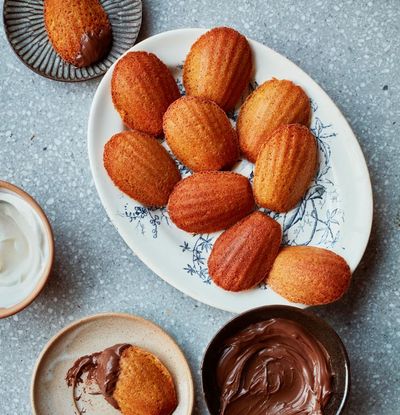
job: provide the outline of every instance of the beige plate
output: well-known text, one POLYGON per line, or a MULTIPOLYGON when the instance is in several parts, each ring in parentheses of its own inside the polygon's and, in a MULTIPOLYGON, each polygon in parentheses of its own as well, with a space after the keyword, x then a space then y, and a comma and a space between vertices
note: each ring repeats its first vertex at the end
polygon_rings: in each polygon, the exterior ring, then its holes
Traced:
MULTIPOLYGON (((65 328, 49 341, 40 355, 36 364, 33 375, 31 389, 31 398, 33 415, 74 415, 80 413, 76 410, 71 388, 67 388, 65 376, 68 370, 79 357, 99 351, 118 343, 131 343, 147 350, 156 355, 168 369, 173 376, 178 396, 179 404, 173 415, 184 415, 192 413, 194 396, 192 375, 185 357, 179 347, 171 337, 157 325, 140 317, 127 314, 113 313, 106 313, 85 318, 78 321, 65 328)), ((95 395, 83 394, 77 403, 80 409, 85 409, 85 415, 120 415, 121 413, 109 405, 101 395, 95 395)))

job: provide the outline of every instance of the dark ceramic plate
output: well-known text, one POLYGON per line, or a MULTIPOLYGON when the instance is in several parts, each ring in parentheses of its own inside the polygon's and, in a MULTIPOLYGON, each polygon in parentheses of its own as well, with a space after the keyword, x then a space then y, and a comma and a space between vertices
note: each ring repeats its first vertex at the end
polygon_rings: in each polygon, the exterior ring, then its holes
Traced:
POLYGON ((322 343, 330 355, 332 369, 335 374, 333 384, 333 393, 328 404, 324 409, 324 415, 338 415, 342 413, 350 390, 350 374, 349 361, 345 347, 336 332, 322 319, 310 313, 294 307, 286 306, 265 306, 248 311, 236 317, 226 324, 215 336, 210 343, 205 353, 202 366, 202 374, 203 390, 206 402, 211 415, 219 415, 219 390, 216 380, 216 368, 223 349, 224 341, 247 327, 251 324, 266 320, 273 318, 283 318, 295 321, 304 327, 322 343))
POLYGON ((134 45, 140 29, 142 17, 142 5, 141 0, 99 0, 110 18, 113 34, 113 44, 108 56, 101 61, 90 66, 82 68, 78 68, 68 63, 64 62, 54 50, 49 39, 44 25, 43 0, 5 0, 3 11, 4 27, 9 42, 15 52, 22 62, 35 72, 43 76, 54 80, 70 82, 84 81, 98 77, 104 74, 120 55, 134 45))

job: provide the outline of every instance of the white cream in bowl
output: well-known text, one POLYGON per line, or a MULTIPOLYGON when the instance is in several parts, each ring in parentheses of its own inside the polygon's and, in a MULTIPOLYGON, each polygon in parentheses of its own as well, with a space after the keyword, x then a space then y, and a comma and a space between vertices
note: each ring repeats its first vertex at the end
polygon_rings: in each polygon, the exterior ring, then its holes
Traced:
POLYGON ((33 206, 18 193, 0 186, 0 308, 10 308, 24 301, 35 289, 43 277, 49 262, 50 250, 50 242, 43 220, 33 206))

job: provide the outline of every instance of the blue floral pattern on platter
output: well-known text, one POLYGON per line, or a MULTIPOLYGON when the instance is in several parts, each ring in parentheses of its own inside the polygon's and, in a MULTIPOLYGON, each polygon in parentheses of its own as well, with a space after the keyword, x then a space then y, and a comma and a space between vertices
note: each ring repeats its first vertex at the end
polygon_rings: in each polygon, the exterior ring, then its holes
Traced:
POLYGON ((199 277, 204 283, 210 284, 211 280, 208 273, 207 262, 207 257, 211 250, 213 245, 212 242, 214 238, 208 234, 206 235, 193 235, 194 239, 190 242, 184 241, 180 247, 183 253, 190 252, 191 256, 191 261, 183 269, 190 275, 195 275, 199 277))
MULTIPOLYGON (((286 213, 277 213, 264 209, 260 209, 280 223, 283 230, 283 245, 313 245, 331 248, 337 245, 340 239, 340 230, 344 220, 344 212, 341 206, 340 198, 334 184, 331 162, 331 144, 337 135, 332 125, 319 117, 318 104, 311 99, 311 105, 313 114, 311 126, 311 130, 316 138, 319 150, 319 168, 315 178, 303 199, 295 208, 286 213)), ((189 276, 195 276, 207 284, 211 283, 207 267, 207 259, 218 234, 207 235, 189 234, 182 231, 182 240, 179 245, 182 261, 182 268, 189 276)), ((168 228, 172 231, 171 224, 166 208, 148 208, 137 204, 133 201, 124 199, 125 203, 123 212, 118 214, 123 216, 138 229, 143 236, 150 235, 154 239, 158 237, 161 230, 168 232, 168 228)), ((252 183, 253 177, 253 165, 245 160, 241 160, 234 170, 246 176, 252 183)), ((243 95, 242 99, 236 110, 228 114, 232 124, 236 123, 240 107, 246 96, 259 85, 254 81, 249 86, 247 93, 243 95)), ((174 158, 183 177, 190 175, 191 171, 174 157, 163 139, 163 144, 174 158)), ((183 95, 184 91, 181 78, 182 65, 178 65, 175 72, 177 82, 180 90, 183 95)), ((266 289, 265 284, 261 284, 260 289, 266 289)))
POLYGON ((138 229, 143 236, 150 228, 152 236, 155 240, 158 236, 159 227, 160 227, 162 223, 169 225, 170 221, 169 217, 167 213, 166 207, 161 208, 151 207, 145 207, 141 205, 137 205, 130 207, 126 202, 122 216, 127 218, 130 223, 134 223, 136 228, 138 229))

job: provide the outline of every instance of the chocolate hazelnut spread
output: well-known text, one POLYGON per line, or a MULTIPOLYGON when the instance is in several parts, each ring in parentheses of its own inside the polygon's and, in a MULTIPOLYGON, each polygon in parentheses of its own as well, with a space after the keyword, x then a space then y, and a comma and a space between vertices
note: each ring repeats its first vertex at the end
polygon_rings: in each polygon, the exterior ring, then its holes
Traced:
POLYGON ((94 380, 97 384, 101 393, 104 397, 114 408, 119 409, 118 403, 116 401, 113 397, 113 392, 114 392, 119 373, 119 363, 123 351, 131 345, 127 344, 118 344, 99 352, 84 356, 78 359, 68 371, 66 377, 67 384, 74 388, 79 383, 83 382, 82 377, 83 373, 88 372, 88 380, 94 380))
POLYGON ((276 318, 251 325, 226 341, 217 369, 217 380, 220 391, 220 415, 280 415, 305 414, 313 415, 322 414, 332 392, 332 374, 329 355, 321 343, 304 328, 295 322, 287 319, 276 318))
POLYGON ((76 57, 76 67, 83 67, 88 66, 100 60, 106 56, 109 51, 111 47, 112 39, 112 32, 110 27, 105 27, 95 31, 91 31, 85 32, 82 36, 80 41, 81 47, 79 52, 76 57))

